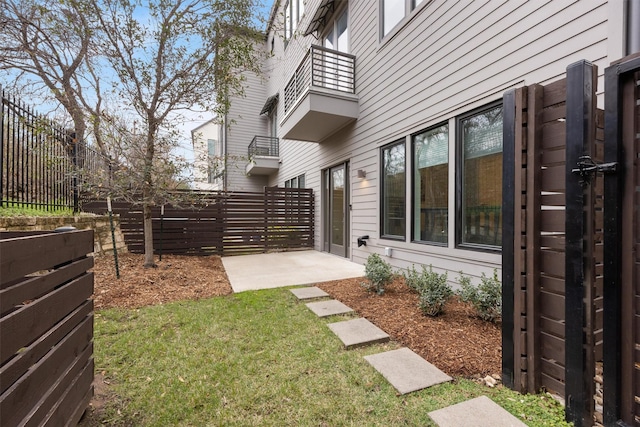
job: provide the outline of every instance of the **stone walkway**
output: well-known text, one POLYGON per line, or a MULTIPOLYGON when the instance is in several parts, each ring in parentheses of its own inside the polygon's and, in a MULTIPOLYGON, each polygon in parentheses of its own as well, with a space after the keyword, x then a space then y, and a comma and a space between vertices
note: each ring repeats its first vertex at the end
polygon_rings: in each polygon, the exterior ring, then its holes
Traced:
MULTIPOLYGON (((370 364, 402 395, 453 380, 451 378, 408 348, 401 348, 396 350, 365 356, 364 359, 370 364)), ((521 421, 487 397, 482 396, 432 412, 428 414, 439 427, 452 427, 471 425, 479 427, 527 427, 521 421)), ((389 341, 389 335, 366 319, 358 318, 350 320, 327 324, 348 349, 389 341)), ((320 317, 324 317, 353 312, 351 308, 336 300, 326 299, 330 296, 317 287, 303 287, 290 290, 300 300, 317 300, 306 304, 308 308, 320 317)))

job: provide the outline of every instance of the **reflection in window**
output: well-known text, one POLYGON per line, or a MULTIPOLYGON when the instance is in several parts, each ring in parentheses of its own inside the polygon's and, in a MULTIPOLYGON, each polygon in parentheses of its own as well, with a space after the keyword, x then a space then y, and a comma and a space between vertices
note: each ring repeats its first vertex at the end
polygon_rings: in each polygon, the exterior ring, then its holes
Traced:
POLYGON ((448 239, 448 144, 449 137, 447 124, 426 131, 413 137, 414 175, 413 183, 414 204, 414 240, 428 242, 447 243, 448 239))
POLYGON ((502 225, 501 207, 502 203, 502 133, 503 111, 502 106, 498 106, 460 120, 462 144, 462 182, 463 188, 462 201, 462 222, 461 243, 467 243, 496 246, 500 246, 502 237, 501 233, 502 225))
POLYGON ((292 38, 294 34, 297 27, 298 22, 301 20, 304 13, 304 0, 290 0, 285 7, 285 15, 284 26, 285 40, 288 40, 292 38))
POLYGON ((383 0, 383 35, 388 34, 391 29, 392 29, 401 21, 405 14, 405 0, 383 0))
POLYGON ((332 198, 331 202, 332 208, 332 218, 331 243, 340 246, 344 245, 344 225, 345 186, 344 167, 340 167, 332 170, 332 198))
POLYGON ((382 4, 382 17, 381 21, 382 27, 382 36, 385 36, 402 21, 404 17, 409 15, 417 6, 424 2, 424 0, 381 0, 382 4))
POLYGON ((405 150, 404 140, 382 149, 382 235, 386 236, 404 238, 406 229, 406 209, 405 150))

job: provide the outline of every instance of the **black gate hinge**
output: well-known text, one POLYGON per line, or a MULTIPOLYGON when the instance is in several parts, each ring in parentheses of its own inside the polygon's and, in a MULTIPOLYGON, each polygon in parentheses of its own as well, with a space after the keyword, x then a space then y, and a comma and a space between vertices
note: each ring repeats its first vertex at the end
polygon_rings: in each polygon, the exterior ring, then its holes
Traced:
POLYGON ((586 155, 580 157, 577 164, 577 168, 572 169, 572 173, 579 175, 582 178, 583 182, 588 183, 595 173, 599 172, 606 174, 613 173, 617 172, 618 168, 618 163, 614 162, 597 164, 590 156, 586 155))

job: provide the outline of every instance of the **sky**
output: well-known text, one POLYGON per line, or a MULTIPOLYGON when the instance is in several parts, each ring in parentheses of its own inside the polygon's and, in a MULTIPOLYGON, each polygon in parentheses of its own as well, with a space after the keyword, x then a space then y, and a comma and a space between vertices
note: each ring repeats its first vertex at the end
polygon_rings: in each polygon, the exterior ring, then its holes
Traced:
MULTIPOLYGON (((176 156, 183 156, 188 162, 192 163, 194 159, 194 153, 191 138, 191 130, 214 118, 213 114, 206 112, 197 113, 195 112, 185 112, 186 120, 182 123, 178 125, 182 137, 176 150, 176 156)), ((262 0, 265 4, 259 8, 259 15, 267 19, 273 4, 275 0, 262 0)))
MULTIPOLYGON (((180 134, 174 154, 177 156, 185 158, 189 163, 193 162, 194 157, 194 153, 191 141, 191 130, 196 128, 209 120, 213 118, 213 114, 208 112, 203 112, 181 111, 179 112, 185 117, 176 124, 180 134)), ((27 103, 37 111, 52 118, 60 115, 60 106, 53 102, 47 102, 43 100, 37 100, 30 98, 27 103)), ((259 16, 266 20, 271 9, 274 0, 261 0, 264 4, 258 10, 259 16)), ((0 86, 6 86, 6 82, 13 77, 10 73, 9 75, 0 75, 0 86)), ((23 101, 28 101, 24 98, 23 101)))

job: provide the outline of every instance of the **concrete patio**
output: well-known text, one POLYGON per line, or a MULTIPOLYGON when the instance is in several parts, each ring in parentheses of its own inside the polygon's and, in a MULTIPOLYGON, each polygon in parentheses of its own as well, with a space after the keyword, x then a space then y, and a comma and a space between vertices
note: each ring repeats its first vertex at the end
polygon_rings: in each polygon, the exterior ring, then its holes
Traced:
POLYGON ((354 263, 344 258, 326 253, 312 250, 299 251, 223 257, 222 261, 228 277, 234 292, 265 289, 297 285, 305 285, 334 280, 364 276, 365 272, 364 265, 354 263))

